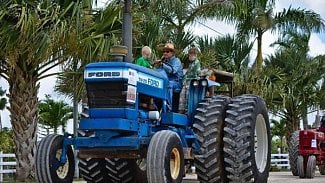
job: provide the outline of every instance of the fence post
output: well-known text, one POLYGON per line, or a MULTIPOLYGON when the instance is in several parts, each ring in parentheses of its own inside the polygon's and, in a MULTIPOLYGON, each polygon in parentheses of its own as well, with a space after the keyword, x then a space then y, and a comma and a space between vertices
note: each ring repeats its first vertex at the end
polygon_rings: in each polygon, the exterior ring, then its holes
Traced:
POLYGON ((3 169, 3 164, 2 166, 3 159, 2 155, 3 153, 4 152, 0 151, 0 182, 3 182, 3 171, 2 173, 3 169))

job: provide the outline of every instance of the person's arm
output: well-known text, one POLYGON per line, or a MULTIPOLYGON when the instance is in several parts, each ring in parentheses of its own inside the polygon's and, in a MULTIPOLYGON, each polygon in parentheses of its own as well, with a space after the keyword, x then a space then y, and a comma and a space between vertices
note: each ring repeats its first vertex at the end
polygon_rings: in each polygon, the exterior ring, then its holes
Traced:
POLYGON ((170 64, 167 64, 163 63, 163 67, 168 74, 172 74, 175 75, 180 68, 181 70, 182 66, 180 60, 178 58, 174 57, 171 61, 170 64))
POLYGON ((144 60, 144 67, 149 68, 151 68, 151 66, 148 60, 144 60))
POLYGON ((162 65, 163 69, 167 72, 165 73, 172 74, 173 70, 173 67, 171 65, 164 63, 162 63, 162 65))

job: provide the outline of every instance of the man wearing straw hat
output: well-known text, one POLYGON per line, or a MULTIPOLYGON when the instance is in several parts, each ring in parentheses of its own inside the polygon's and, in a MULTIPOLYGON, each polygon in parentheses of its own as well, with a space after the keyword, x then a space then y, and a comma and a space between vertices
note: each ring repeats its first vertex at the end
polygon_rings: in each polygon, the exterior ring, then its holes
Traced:
POLYGON ((174 112, 178 112, 179 100, 180 94, 182 87, 183 72, 183 68, 180 60, 175 55, 175 48, 173 44, 171 43, 167 43, 163 48, 163 57, 161 61, 155 62, 161 64, 161 68, 163 68, 167 74, 169 80, 169 84, 172 90, 172 111, 174 112))

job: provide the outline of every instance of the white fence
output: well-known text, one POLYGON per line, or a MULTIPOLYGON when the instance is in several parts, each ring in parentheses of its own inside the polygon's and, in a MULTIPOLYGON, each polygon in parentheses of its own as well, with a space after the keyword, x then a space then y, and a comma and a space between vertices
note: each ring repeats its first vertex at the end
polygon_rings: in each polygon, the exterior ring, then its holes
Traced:
MULTIPOLYGON (((12 167, 16 165, 16 164, 15 160, 14 162, 4 161, 4 158, 15 157, 15 154, 2 154, 2 152, 0 152, 0 183, 3 182, 3 174, 14 173, 15 173, 15 169, 14 168, 4 169, 4 167, 8 167, 8 166, 12 167)), ((285 168, 290 169, 289 158, 288 154, 271 154, 271 166, 275 166, 281 168, 285 168)))
POLYGON ((287 154, 271 154, 271 166, 275 166, 279 168, 283 168, 290 169, 289 159, 289 155, 287 154))
POLYGON ((0 152, 0 182, 3 182, 3 174, 14 173, 17 171, 14 168, 14 167, 16 164, 16 162, 15 161, 11 162, 7 160, 5 161, 3 160, 10 158, 15 157, 15 154, 2 154, 2 152, 0 152), (5 167, 6 169, 3 168, 5 167))

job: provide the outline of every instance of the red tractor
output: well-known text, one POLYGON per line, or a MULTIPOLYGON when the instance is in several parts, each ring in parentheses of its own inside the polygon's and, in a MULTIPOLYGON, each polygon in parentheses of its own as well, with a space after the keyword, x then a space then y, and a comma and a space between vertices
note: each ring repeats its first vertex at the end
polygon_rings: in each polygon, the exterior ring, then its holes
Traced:
POLYGON ((317 165, 321 174, 324 175, 325 173, 325 116, 323 116, 321 120, 321 125, 319 128, 315 129, 311 129, 303 130, 299 131, 299 143, 296 163, 296 167, 292 167, 292 170, 296 168, 297 174, 301 178, 313 178, 315 175, 316 165, 317 165))

